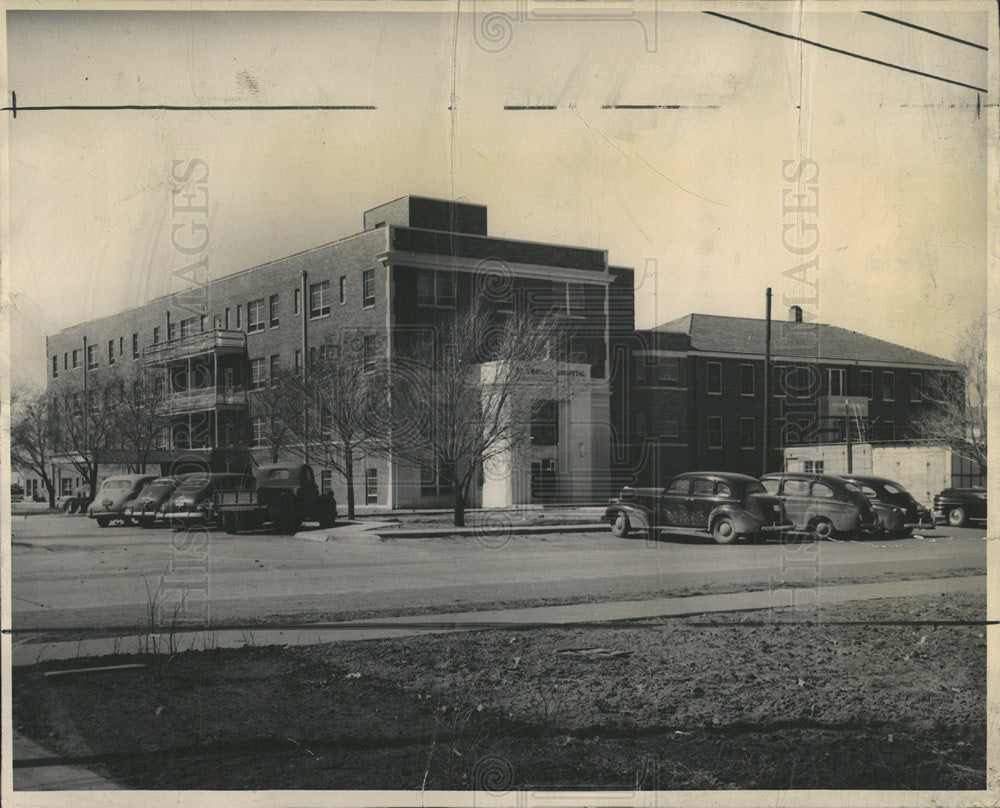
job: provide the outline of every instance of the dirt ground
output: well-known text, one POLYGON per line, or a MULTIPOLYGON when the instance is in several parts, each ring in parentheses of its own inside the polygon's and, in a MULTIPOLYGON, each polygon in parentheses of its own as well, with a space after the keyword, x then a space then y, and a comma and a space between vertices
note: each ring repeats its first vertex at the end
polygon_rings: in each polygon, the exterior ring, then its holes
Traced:
POLYGON ((592 627, 489 631, 306 647, 198 651, 169 656, 75 660, 14 669, 13 726, 46 747, 105 774, 129 788, 270 789, 453 789, 504 792, 519 789, 981 789, 985 787, 985 598, 971 594, 861 602, 826 608, 818 624, 812 612, 754 612, 592 627), (146 668, 48 677, 44 671, 140 661, 146 668))

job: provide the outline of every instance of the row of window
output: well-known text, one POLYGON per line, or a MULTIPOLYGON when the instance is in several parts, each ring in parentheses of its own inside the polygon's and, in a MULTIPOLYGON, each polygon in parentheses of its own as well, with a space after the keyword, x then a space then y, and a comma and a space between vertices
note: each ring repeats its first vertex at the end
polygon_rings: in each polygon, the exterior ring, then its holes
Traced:
MULTIPOLYGON (((267 327, 276 328, 280 323, 280 294, 272 294, 266 300, 262 297, 248 302, 246 306, 246 330, 248 334, 263 332, 267 327)), ((310 285, 308 290, 309 314, 312 319, 328 316, 331 310, 331 281, 322 281, 310 285)), ((166 328, 166 341, 171 341, 205 331, 206 315, 198 315, 168 322, 166 328)), ((363 307, 375 305, 375 270, 364 270, 362 279, 363 307)), ((107 341, 107 362, 110 367, 124 356, 125 344, 124 336, 107 341)), ((81 368, 82 348, 63 353, 63 371, 69 370, 71 357, 73 369, 81 368)), ((92 344, 86 347, 87 370, 98 370, 98 345, 92 344)), ((230 330, 232 326, 231 309, 227 307, 223 317, 215 317, 215 327, 230 330)), ((131 339, 132 360, 140 358, 139 333, 134 332, 131 339)), ((295 288, 293 296, 293 315, 298 316, 301 311, 301 292, 295 288)), ((235 330, 243 329, 243 305, 237 305, 235 311, 235 330)), ((339 303, 346 304, 346 275, 339 278, 339 303)), ((59 356, 54 354, 51 358, 51 378, 59 378, 59 356)), ((152 343, 159 344, 163 337, 162 326, 153 326, 152 343)))
MULTIPOLYGON (((772 395, 776 397, 801 396, 809 392, 817 394, 817 381, 813 372, 802 366, 781 365, 772 367, 772 395)), ((847 396, 846 368, 827 368, 826 386, 827 396, 847 396)), ((706 366, 706 392, 712 395, 721 395, 723 391, 722 378, 722 363, 709 361, 706 366)), ((756 379, 755 364, 741 363, 739 374, 739 389, 742 396, 754 396, 756 392, 756 379)), ((892 371, 880 371, 881 401, 892 402, 896 400, 896 373, 892 371)), ((874 371, 861 369, 856 390, 856 395, 872 400, 874 396, 874 371)), ((910 376, 910 400, 913 404, 922 402, 922 374, 914 371, 910 376)), ((666 378, 661 376, 661 380, 676 380, 676 375, 666 378)))

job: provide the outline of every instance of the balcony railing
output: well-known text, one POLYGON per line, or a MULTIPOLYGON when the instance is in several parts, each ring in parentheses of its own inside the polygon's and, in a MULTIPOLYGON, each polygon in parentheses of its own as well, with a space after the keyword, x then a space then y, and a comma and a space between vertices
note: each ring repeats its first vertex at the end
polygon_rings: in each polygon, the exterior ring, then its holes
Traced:
POLYGON ((229 354, 246 352, 246 335, 243 331, 217 330, 202 332, 147 346, 143 351, 143 363, 148 364, 164 364, 211 353, 229 354))
POLYGON ((248 401, 246 390, 242 388, 222 387, 211 387, 172 393, 166 396, 164 403, 164 410, 166 414, 176 414, 212 410, 222 407, 232 407, 247 406, 248 401))

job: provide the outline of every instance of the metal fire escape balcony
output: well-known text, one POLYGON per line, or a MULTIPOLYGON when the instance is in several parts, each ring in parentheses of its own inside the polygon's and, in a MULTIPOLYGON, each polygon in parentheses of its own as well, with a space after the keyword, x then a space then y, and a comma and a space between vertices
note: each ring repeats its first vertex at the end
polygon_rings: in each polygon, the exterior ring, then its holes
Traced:
POLYGON ((203 411, 245 408, 248 404, 247 391, 242 388, 229 388, 220 386, 196 389, 171 393, 164 398, 164 413, 171 415, 198 412, 203 411))
POLYGON ((143 363, 147 366, 167 365, 171 363, 207 355, 237 355, 246 353, 246 333, 239 331, 217 329, 209 331, 202 332, 147 346, 143 351, 143 363))

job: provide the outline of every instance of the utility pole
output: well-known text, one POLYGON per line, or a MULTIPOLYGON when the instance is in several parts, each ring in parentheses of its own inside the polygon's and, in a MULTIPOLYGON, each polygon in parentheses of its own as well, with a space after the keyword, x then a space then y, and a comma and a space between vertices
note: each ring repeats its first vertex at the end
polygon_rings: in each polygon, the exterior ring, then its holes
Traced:
POLYGON ((301 276, 300 307, 301 327, 302 361, 300 370, 302 374, 302 389, 307 392, 303 399, 303 441, 304 463, 309 464, 308 401, 308 358, 309 354, 308 345, 308 307, 309 303, 307 299, 308 283, 308 272, 302 269, 301 276))
POLYGON ((764 378, 763 391, 764 398, 763 411, 762 443, 763 447, 762 470, 765 475, 769 470, 770 421, 771 379, 771 321, 772 291, 769 286, 766 291, 766 311, 765 344, 764 378))
POLYGON ((851 419, 849 406, 849 402, 845 398, 845 415, 844 419, 845 425, 845 434, 846 454, 847 474, 853 473, 853 451, 851 429, 851 419))

